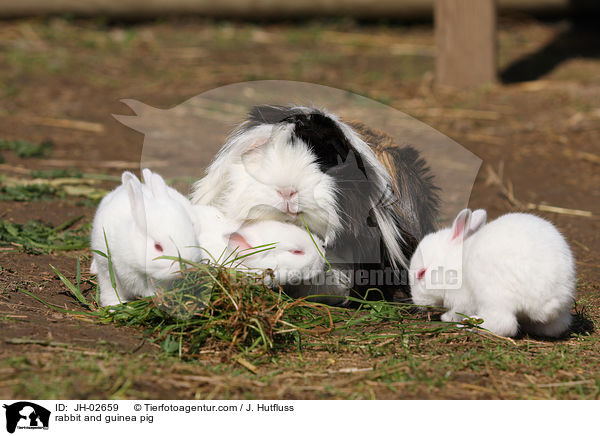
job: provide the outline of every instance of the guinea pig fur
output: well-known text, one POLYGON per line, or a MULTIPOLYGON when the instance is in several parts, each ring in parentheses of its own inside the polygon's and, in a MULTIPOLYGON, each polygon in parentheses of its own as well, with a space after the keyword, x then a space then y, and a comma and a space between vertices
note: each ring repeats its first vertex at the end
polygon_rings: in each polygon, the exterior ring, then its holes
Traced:
POLYGON ((205 177, 195 183, 191 199, 193 203, 217 206, 228 218, 244 220, 277 220, 307 227, 325 241, 331 264, 348 266, 356 273, 390 270, 394 279, 381 282, 351 280, 353 289, 363 295, 368 288, 378 287, 388 299, 399 290, 408 293, 408 261, 422 236, 432 230, 437 211, 437 194, 429 170, 416 150, 409 147, 399 148, 391 154, 402 174, 390 174, 379 160, 373 150, 355 130, 332 114, 319 109, 297 106, 254 106, 246 120, 231 135, 207 170, 205 177), (401 190, 394 189, 394 181, 401 181, 401 190))

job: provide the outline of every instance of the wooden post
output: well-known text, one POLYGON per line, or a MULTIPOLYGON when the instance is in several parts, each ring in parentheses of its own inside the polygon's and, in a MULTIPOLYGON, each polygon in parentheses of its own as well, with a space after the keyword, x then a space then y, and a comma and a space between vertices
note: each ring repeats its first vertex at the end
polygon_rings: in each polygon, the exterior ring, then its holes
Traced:
POLYGON ((495 0, 435 0, 434 18, 435 22, 435 35, 437 48, 436 63, 436 83, 441 85, 464 88, 470 88, 486 83, 494 82, 496 78, 496 15, 495 0))

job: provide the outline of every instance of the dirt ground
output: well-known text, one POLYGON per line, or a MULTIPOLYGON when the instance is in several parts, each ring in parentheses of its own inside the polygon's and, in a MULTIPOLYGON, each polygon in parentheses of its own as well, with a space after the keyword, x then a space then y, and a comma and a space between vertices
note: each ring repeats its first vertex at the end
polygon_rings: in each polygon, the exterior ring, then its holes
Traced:
MULTIPOLYGON (((56 18, 0 22, 0 139, 53 140, 54 146, 48 158, 19 158, 11 152, 1 152, 7 162, 0 164, 1 175, 22 175, 23 170, 74 167, 84 172, 118 175, 125 168, 137 171, 143 140, 142 135, 118 123, 109 114, 129 112, 118 100, 132 98, 166 109, 206 90, 227 84, 258 79, 279 79, 312 82, 344 89, 382 101, 425 122, 484 159, 471 196, 470 208, 486 208, 491 219, 530 203, 544 207, 535 212, 553 221, 566 236, 576 256, 578 273, 578 310, 583 308, 586 327, 557 342, 520 338, 509 352, 506 346, 473 338, 449 338, 444 349, 426 339, 408 346, 392 343, 378 349, 344 353, 330 349, 256 357, 257 375, 234 363, 224 362, 219 351, 208 350, 190 362, 164 356, 139 328, 97 324, 86 318, 60 313, 18 291, 24 288, 60 307, 81 309, 49 267, 50 263, 73 281, 77 256, 83 256, 84 278, 88 278, 89 253, 84 251, 35 255, 23 253, 16 247, 0 247, 0 398, 361 398, 597 398, 600 394, 600 334, 594 327, 600 318, 600 55, 600 33, 561 21, 501 20, 499 38, 499 60, 502 83, 466 92, 433 87, 433 39, 430 25, 360 25, 350 21, 265 24, 167 20, 126 25, 56 18), (86 121, 102 129, 51 126, 53 119, 86 121), (502 185, 493 182, 490 170, 502 176, 502 185), (122 168, 102 164, 108 161, 121 161, 122 168)), ((94 205, 64 198, 24 202, 0 201, 0 218, 20 224, 34 218, 57 225, 81 214, 88 221, 94 214, 94 205)), ((103 182, 108 189, 115 183, 103 182)))

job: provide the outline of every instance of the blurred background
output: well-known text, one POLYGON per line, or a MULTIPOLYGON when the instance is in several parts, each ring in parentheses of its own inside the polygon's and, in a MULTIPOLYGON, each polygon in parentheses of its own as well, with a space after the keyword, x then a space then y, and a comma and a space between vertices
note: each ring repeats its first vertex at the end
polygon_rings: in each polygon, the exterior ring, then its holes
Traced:
POLYGON ((51 159, 30 160, 5 152, 3 172, 20 165, 29 168, 77 168, 85 172, 104 171, 118 173, 126 168, 139 168, 143 135, 118 123, 110 114, 132 115, 132 111, 119 100, 129 97, 161 109, 170 109, 196 95, 221 86, 246 81, 273 79, 308 82, 339 88, 383 103, 422 121, 465 147, 484 160, 470 202, 489 209, 491 217, 512 208, 543 205, 600 214, 599 127, 600 119, 599 2, 579 0, 424 0, 390 1, 341 0, 292 2, 228 0, 217 2, 186 0, 103 0, 85 1, 3 0, 0 6, 0 138, 37 142, 49 139, 54 143, 51 159))

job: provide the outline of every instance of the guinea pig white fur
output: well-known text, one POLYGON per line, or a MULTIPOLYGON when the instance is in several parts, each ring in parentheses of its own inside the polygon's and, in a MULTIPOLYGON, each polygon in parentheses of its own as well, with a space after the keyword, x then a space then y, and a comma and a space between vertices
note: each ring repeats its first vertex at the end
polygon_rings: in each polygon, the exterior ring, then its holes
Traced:
MULTIPOLYGON (((251 110, 249 118, 233 132, 207 170, 206 176, 195 183, 192 198, 192 203, 215 206, 229 218, 241 220, 275 220, 303 227, 305 222, 312 232, 324 240, 333 263, 351 266, 355 271, 393 269, 397 275, 408 267, 408 260, 422 236, 433 229, 431 224, 437 212, 437 197, 427 168, 415 149, 405 147, 390 154, 402 170, 402 193, 394 192, 392 178, 369 145, 348 125, 331 113, 307 107, 257 106, 251 110)), ((366 283, 365 290, 374 286, 366 283)), ((383 292, 394 293, 391 288, 383 292)))

